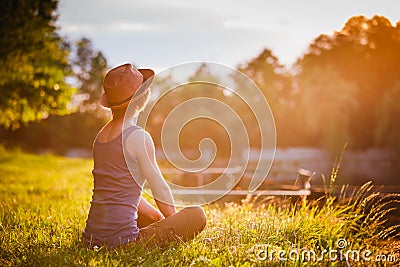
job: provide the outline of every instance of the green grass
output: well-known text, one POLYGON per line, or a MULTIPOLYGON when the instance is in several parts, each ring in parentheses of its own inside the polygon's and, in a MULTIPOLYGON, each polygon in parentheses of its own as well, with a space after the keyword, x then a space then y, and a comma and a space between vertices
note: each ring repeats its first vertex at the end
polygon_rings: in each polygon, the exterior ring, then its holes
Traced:
MULTIPOLYGON (((347 241, 346 249, 364 251, 368 249, 372 254, 371 259, 380 254, 399 258, 399 244, 394 233, 396 228, 386 226, 384 219, 397 202, 393 200, 377 199, 379 192, 367 198, 363 197, 365 192, 372 190, 372 186, 367 184, 349 200, 340 201, 329 195, 317 202, 304 203, 300 202, 293 204, 288 201, 271 198, 247 198, 240 204, 215 204, 204 207, 209 220, 206 229, 195 239, 185 244, 173 244, 164 249, 144 249, 139 246, 133 246, 128 249, 109 250, 102 248, 98 250, 89 250, 81 244, 80 239, 89 207, 92 185, 91 169, 93 161, 84 159, 71 159, 53 156, 38 156, 15 151, 6 151, 0 148, 0 265, 59 266, 189 266, 267 266, 347 266, 345 261, 332 261, 326 255, 323 261, 279 261, 276 254, 271 259, 262 252, 283 250, 288 253, 293 250, 312 250, 320 254, 323 249, 337 249, 337 241, 343 238, 347 241)), ((350 266, 381 265, 393 266, 395 262, 359 262, 352 260, 350 266)))

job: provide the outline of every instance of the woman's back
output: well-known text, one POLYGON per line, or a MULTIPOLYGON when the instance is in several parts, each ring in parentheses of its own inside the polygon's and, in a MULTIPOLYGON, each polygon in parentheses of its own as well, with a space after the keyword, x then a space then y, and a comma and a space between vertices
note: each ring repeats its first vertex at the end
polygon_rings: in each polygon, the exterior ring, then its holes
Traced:
MULTIPOLYGON (((139 232, 136 222, 137 216, 137 209, 139 202, 143 185, 136 182, 142 180, 138 163, 134 158, 130 158, 129 169, 126 163, 123 151, 123 137, 121 133, 107 141, 96 139, 93 148, 94 167, 92 172, 94 177, 94 186, 92 200, 86 227, 84 231, 84 238, 86 242, 92 245, 101 245, 114 246, 134 240, 137 236, 139 232), (131 176, 134 175, 135 179, 131 176)), ((124 135, 128 135, 141 127, 135 126, 131 126, 124 131, 124 135)))

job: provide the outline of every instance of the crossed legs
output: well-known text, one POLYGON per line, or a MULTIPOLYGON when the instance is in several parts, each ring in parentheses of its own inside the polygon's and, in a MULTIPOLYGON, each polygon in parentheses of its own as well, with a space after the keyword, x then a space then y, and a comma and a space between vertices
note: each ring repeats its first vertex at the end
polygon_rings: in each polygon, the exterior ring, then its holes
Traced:
MULTIPOLYGON (((203 209, 199 206, 193 206, 184 208, 172 215, 162 220, 162 214, 148 203, 141 205, 149 205, 157 212, 144 213, 140 212, 138 216, 138 225, 140 229, 139 236, 136 242, 149 246, 156 246, 163 247, 168 243, 174 241, 182 241, 184 242, 193 238, 204 229, 206 222, 206 218, 203 209), (154 222, 154 219, 159 221, 154 222)), ((149 209, 151 207, 145 207, 149 209)))

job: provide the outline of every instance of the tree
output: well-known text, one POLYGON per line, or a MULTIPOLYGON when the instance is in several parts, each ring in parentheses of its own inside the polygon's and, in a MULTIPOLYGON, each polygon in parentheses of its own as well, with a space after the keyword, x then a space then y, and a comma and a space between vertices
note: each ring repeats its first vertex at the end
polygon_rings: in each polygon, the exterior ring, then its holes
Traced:
POLYGON ((0 126, 15 129, 28 122, 45 118, 50 114, 65 114, 69 113, 68 105, 74 90, 71 86, 65 82, 65 78, 71 73, 68 58, 68 48, 57 33, 55 23, 57 19, 58 0, 8 0, 0 2, 0 88, 1 92, 0 99, 0 126))
POLYGON ((75 42, 68 42, 64 41, 71 54, 70 59, 73 72, 69 75, 69 81, 77 86, 77 93, 73 95, 71 105, 71 114, 65 115, 50 115, 46 118, 36 123, 30 123, 13 130, 7 130, 0 128, 0 140, 6 140, 4 145, 11 146, 17 146, 25 150, 33 152, 44 150, 65 155, 72 149, 77 148, 89 154, 92 147, 92 143, 97 133, 106 121, 108 113, 105 109, 99 107, 99 98, 102 92, 102 84, 107 64, 106 60, 101 52, 97 51, 93 48, 90 39, 83 38, 75 42))
POLYGON ((395 150, 400 151, 400 105, 397 103, 400 98, 400 81, 399 81, 386 91, 377 106, 376 112, 376 116, 377 126, 375 132, 376 143, 381 146, 392 148, 397 149, 395 150))
POLYGON ((99 100, 102 94, 102 85, 107 68, 107 60, 101 52, 94 49, 90 40, 84 37, 76 42, 73 48, 72 64, 75 79, 78 87, 78 91, 74 98, 77 100, 80 112, 93 112, 100 116, 105 116, 105 110, 100 107, 99 100))
POLYGON ((364 149, 375 145, 375 138, 374 133, 376 128, 379 123, 379 119, 375 116, 377 105, 385 94, 385 92, 395 84, 400 76, 400 22, 393 26, 387 18, 380 16, 375 16, 369 19, 363 16, 357 16, 349 19, 342 29, 331 35, 321 35, 310 45, 309 50, 299 61, 297 65, 300 70, 315 67, 323 68, 329 65, 336 70, 341 77, 357 87, 357 91, 355 97, 359 104, 358 109, 352 114, 349 131, 353 137, 352 148, 364 149))
POLYGON ((342 78, 336 69, 330 66, 326 66, 321 68, 315 67, 303 70, 299 79, 299 85, 301 89, 299 97, 300 101, 298 107, 301 112, 304 132, 310 136, 310 138, 315 140, 318 145, 334 155, 338 154, 345 144, 351 140, 351 136, 349 131, 351 114, 356 110, 358 104, 355 96, 357 89, 355 85, 342 78))
POLYGON ((282 147, 297 145, 302 142, 301 133, 296 132, 296 121, 294 117, 296 113, 294 109, 294 93, 292 83, 292 77, 283 65, 279 61, 277 57, 273 55, 272 51, 268 49, 264 49, 258 56, 248 61, 247 63, 239 65, 238 70, 247 75, 257 86, 265 97, 272 111, 275 121, 277 133, 278 145, 282 147))
POLYGON ((247 75, 260 89, 269 102, 273 110, 279 107, 285 100, 289 98, 291 92, 290 81, 288 73, 282 64, 280 64, 278 58, 268 49, 264 49, 258 56, 250 60, 245 64, 239 65, 238 70, 247 75))
MULTIPOLYGON (((206 97, 214 99, 224 99, 223 90, 217 86, 205 83, 196 83, 196 81, 205 81, 213 83, 219 83, 219 78, 213 75, 205 64, 201 64, 194 72, 187 80, 188 81, 175 88, 176 83, 169 74, 163 78, 157 78, 151 87, 152 89, 152 95, 158 95, 161 93, 166 93, 157 102, 150 114, 148 124, 145 128, 150 131, 157 146, 161 145, 161 130, 165 121, 173 109, 186 101, 199 97, 206 97)), ((218 132, 224 134, 223 129, 217 127, 204 131, 205 127, 216 126, 209 120, 200 119, 192 121, 183 128, 182 134, 179 138, 181 147, 185 149, 197 149, 198 141, 206 136, 211 135, 216 139, 219 137, 218 132)), ((181 127, 181 119, 188 114, 176 114, 173 121, 171 122, 175 124, 174 128, 181 127)), ((213 109, 213 107, 201 106, 193 110, 193 116, 197 115, 200 109, 213 109)), ((170 134, 169 138, 174 142, 176 137, 167 132, 164 132, 165 136, 170 134)))

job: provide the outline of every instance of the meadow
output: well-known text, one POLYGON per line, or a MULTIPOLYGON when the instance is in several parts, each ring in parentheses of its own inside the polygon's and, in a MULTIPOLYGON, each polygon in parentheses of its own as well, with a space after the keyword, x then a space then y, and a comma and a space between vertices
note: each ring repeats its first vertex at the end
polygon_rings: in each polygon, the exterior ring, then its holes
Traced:
POLYGON ((344 196, 335 197, 327 193, 322 199, 305 202, 271 198, 249 197, 238 203, 214 203, 204 207, 208 218, 206 229, 192 241, 185 243, 175 243, 165 248, 145 249, 140 246, 110 250, 103 248, 92 250, 86 248, 81 242, 81 232, 84 227, 91 197, 92 181, 91 170, 93 161, 86 159, 67 158, 49 155, 33 155, 14 150, 10 152, 0 147, 0 266, 322 266, 394 266, 399 264, 400 254, 400 243, 398 226, 387 224, 387 217, 398 204, 396 198, 383 196, 376 192, 371 184, 366 184, 351 196, 345 198, 344 196))

